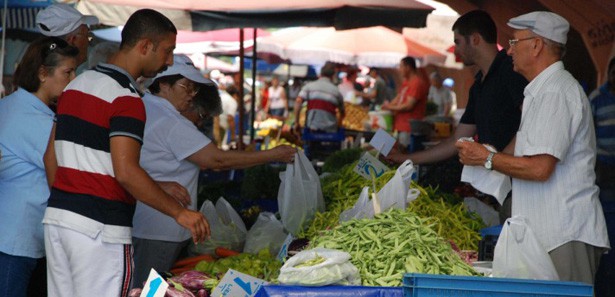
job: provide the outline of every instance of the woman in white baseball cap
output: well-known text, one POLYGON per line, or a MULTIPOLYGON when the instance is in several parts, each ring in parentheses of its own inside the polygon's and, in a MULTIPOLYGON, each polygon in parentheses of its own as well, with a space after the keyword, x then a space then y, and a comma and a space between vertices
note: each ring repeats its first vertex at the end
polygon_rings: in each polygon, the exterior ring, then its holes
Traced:
MULTIPOLYGON (((209 94, 205 100, 220 100, 216 85, 210 80, 203 77, 199 70, 195 68, 188 57, 181 55, 174 55, 174 64, 154 78, 153 82, 149 87, 150 92, 143 97, 147 114, 140 164, 155 181, 181 204, 188 208, 195 210, 197 206, 197 188, 200 169, 238 169, 271 162, 290 162, 297 150, 289 146, 281 146, 269 151, 252 152, 222 151, 191 122, 180 113, 191 110, 195 98, 203 94, 209 94)), ((146 280, 151 268, 161 272, 170 270, 183 249, 189 243, 190 233, 171 218, 138 201, 133 220, 133 241, 135 265, 133 283, 133 287, 141 287, 146 280)))

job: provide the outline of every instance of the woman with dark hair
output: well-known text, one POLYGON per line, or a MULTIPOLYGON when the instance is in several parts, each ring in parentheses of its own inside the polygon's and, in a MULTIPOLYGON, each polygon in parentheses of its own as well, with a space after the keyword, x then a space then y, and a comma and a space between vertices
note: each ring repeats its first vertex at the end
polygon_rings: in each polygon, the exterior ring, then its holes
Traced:
POLYGON ((68 83, 75 77, 78 49, 69 45, 62 39, 54 37, 46 37, 34 41, 27 50, 14 74, 14 83, 17 87, 16 91, 0 101, 0 200, 3 204, 0 208, 0 268, 0 296, 26 296, 27 286, 38 259, 45 256, 42 219, 49 195, 49 188, 45 173, 43 158, 48 142, 53 123, 54 113, 49 106, 53 105, 68 83))

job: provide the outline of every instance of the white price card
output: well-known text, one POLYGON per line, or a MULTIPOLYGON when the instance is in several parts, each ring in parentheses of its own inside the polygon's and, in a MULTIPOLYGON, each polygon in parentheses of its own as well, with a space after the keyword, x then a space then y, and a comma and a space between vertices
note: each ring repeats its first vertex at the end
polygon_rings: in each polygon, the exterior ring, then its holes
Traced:
POLYGON ((367 179, 371 180, 372 179, 371 175, 374 174, 377 178, 390 169, 375 157, 368 152, 365 152, 362 156, 358 162, 357 166, 353 169, 356 173, 362 176, 367 179))
POLYGON ((140 297, 164 297, 169 286, 169 284, 153 269, 151 269, 148 278, 140 295, 140 297))
POLYGON ((250 297, 255 296, 259 289, 266 283, 264 280, 230 269, 229 269, 218 285, 213 291, 211 296, 236 297, 250 297))
POLYGON ((380 152, 383 156, 387 156, 393 147, 396 141, 396 139, 380 127, 371 139, 369 144, 380 152))
POLYGON ((278 254, 277 257, 278 260, 283 263, 285 262, 288 255, 288 248, 291 242, 295 239, 293 235, 290 233, 289 233, 286 238, 282 245, 278 254))

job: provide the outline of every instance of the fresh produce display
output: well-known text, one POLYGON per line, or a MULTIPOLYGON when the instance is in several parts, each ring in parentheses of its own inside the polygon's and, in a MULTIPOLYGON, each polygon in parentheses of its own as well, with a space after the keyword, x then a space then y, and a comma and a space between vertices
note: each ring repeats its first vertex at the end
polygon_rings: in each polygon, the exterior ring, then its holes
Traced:
POLYGON ((347 129, 361 131, 365 130, 364 123, 365 121, 369 121, 369 117, 368 112, 365 108, 359 105, 351 104, 345 101, 344 106, 345 112, 345 116, 342 122, 342 126, 347 129))
POLYGON ((373 219, 351 220, 343 223, 329 230, 323 231, 312 239, 310 248, 321 247, 342 250, 351 254, 351 261, 359 270, 363 285, 370 286, 401 286, 403 274, 409 272, 456 275, 479 275, 472 267, 467 264, 455 253, 450 245, 431 228, 435 225, 430 225, 428 219, 421 218, 411 212, 394 209, 377 215, 373 219))
MULTIPOLYGON (((304 237, 310 239, 319 232, 335 226, 339 223, 339 215, 345 210, 353 206, 357 200, 363 187, 368 186, 372 187, 372 181, 368 180, 357 174, 353 170, 357 163, 356 161, 343 167, 337 172, 324 178, 321 182, 323 194, 326 204, 326 211, 321 213, 316 213, 314 218, 309 227, 299 234, 299 237, 304 237)), ((376 179, 376 187, 379 191, 395 174, 395 170, 389 170, 376 179)))
MULTIPOLYGON (((277 279, 282 263, 269 253, 269 249, 263 249, 257 254, 242 253, 222 258, 212 262, 204 261, 201 262, 196 265, 195 270, 214 276, 221 279, 228 270, 229 268, 270 282, 277 279)), ((228 250, 224 251, 220 251, 222 256, 230 254, 228 250)))
POLYGON ((422 218, 425 218, 428 223, 434 225, 434 230, 442 237, 453 241, 461 250, 478 250, 478 243, 481 239, 480 234, 481 229, 486 227, 481 218, 475 213, 469 212, 463 203, 452 204, 444 201, 448 199, 438 195, 434 189, 430 188, 426 188, 417 199, 408 205, 408 210, 412 211, 422 218))
POLYGON ((360 159, 362 152, 363 154, 363 149, 359 148, 352 148, 350 149, 345 149, 337 151, 333 153, 325 159, 322 169, 323 172, 329 172, 331 173, 336 172, 345 165, 353 163, 360 159))

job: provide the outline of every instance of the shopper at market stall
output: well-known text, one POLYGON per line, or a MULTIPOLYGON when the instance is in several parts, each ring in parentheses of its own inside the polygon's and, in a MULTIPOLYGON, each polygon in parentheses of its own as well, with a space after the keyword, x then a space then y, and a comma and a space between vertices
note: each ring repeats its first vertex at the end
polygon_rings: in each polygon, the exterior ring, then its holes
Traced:
POLYGON ((525 96, 520 126, 515 138, 513 154, 501 152, 492 153, 479 143, 463 141, 457 143, 460 160, 464 165, 481 166, 491 159, 492 168, 512 177, 513 196, 512 215, 524 215, 539 241, 549 254, 562 281, 577 281, 593 284, 595 275, 601 256, 609 247, 604 215, 598 197, 598 188, 595 184, 594 166, 596 155, 596 143, 589 102, 582 88, 574 77, 565 69, 561 59, 565 52, 569 23, 559 15, 539 10, 510 19, 507 25, 515 30, 507 53, 513 57, 514 69, 530 81, 524 92, 525 96))
POLYGON ((152 77, 173 63, 172 54, 175 44, 177 30, 170 20, 160 13, 150 9, 141 9, 131 15, 122 31, 122 40, 119 52, 109 59, 109 64, 99 64, 95 69, 84 72, 68 85, 58 101, 57 121, 53 128, 45 159, 48 179, 53 185, 43 220, 48 271, 48 296, 126 296, 132 277, 132 260, 131 229, 136 200, 143 202, 174 218, 177 223, 191 231, 193 241, 200 242, 210 234, 209 225, 201 213, 185 208, 182 203, 164 191, 139 165, 139 160, 145 122, 145 110, 135 79, 141 76, 152 77))
POLYGON ((91 34, 89 26, 98 24, 100 20, 95 16, 82 14, 72 6, 64 3, 54 3, 37 13, 36 20, 37 27, 40 33, 46 36, 58 37, 64 39, 70 45, 79 48, 79 54, 77 60, 79 66, 87 60, 88 48, 91 38, 91 34))
POLYGON ((431 85, 429 89, 428 97, 428 101, 435 103, 438 107, 437 111, 435 115, 447 117, 451 116, 451 112, 453 104, 453 94, 451 90, 443 85, 443 80, 441 76, 436 72, 430 73, 430 81, 431 85))
POLYGON ((411 129, 410 120, 422 120, 425 116, 427 97, 429 89, 429 85, 418 72, 415 58, 407 56, 400 61, 399 69, 404 80, 396 97, 389 102, 382 103, 381 110, 388 110, 393 113, 394 121, 393 130, 397 132, 397 140, 405 149, 409 146, 411 141, 410 137, 411 129))
POLYGON ((369 90, 362 95, 363 99, 363 104, 369 106, 371 111, 376 110, 376 107, 380 107, 384 102, 388 100, 388 92, 385 80, 380 76, 380 70, 377 68, 371 68, 368 75, 373 79, 372 86, 369 90))
MULTIPOLYGON (((512 60, 507 54, 505 50, 497 51, 497 27, 489 14, 481 10, 475 10, 462 15, 453 25, 455 48, 455 55, 461 59, 465 66, 476 66, 479 70, 469 92, 469 99, 463 115, 452 136, 442 141, 437 145, 429 149, 408 154, 398 150, 393 150, 387 157, 390 161, 401 163, 409 158, 415 165, 428 164, 446 160, 458 154, 454 144, 458 139, 464 137, 474 137, 478 142, 491 144, 499 151, 503 151, 513 138, 519 126, 523 99, 523 91, 528 81, 519 74, 513 71, 512 60)), ((501 222, 510 216, 510 193, 500 210, 501 222)))
MULTIPOLYGON (((174 182, 184 187, 174 190, 179 200, 186 201, 185 207, 195 210, 197 205, 197 186, 200 168, 217 170, 238 169, 271 162, 290 162, 297 150, 289 146, 280 146, 268 151, 251 152, 237 151, 221 151, 192 123, 179 113, 189 109, 194 96, 203 88, 218 88, 212 81, 205 79, 186 56, 176 55, 172 66, 158 75, 149 87, 151 94, 147 93, 143 96, 148 120, 145 125, 144 142, 141 151, 141 165, 156 181, 174 182)), ((133 223, 133 236, 135 267, 133 287, 141 287, 146 280, 151 268, 161 272, 170 270, 177 259, 181 250, 189 243, 190 233, 171 218, 143 203, 137 202, 133 223)), ((218 96, 206 100, 221 100, 218 96)))
POLYGON ((335 133, 341 125, 345 114, 343 98, 336 85, 331 82, 335 73, 335 66, 331 63, 326 63, 321 70, 321 75, 318 80, 308 83, 303 87, 296 99, 295 108, 295 118, 294 129, 296 133, 301 133, 300 113, 303 102, 307 102, 307 108, 304 126, 314 131, 322 131, 330 133, 335 133))
POLYGON ((600 189, 600 199, 603 201, 615 201, 615 57, 609 61, 607 76, 607 81, 589 96, 593 115, 596 134, 597 148, 596 171, 596 182, 600 189))
POLYGON ((43 37, 31 43, 15 71, 13 78, 14 84, 18 87, 16 91, 0 101, 0 150, 2 154, 0 161, 0 199, 2 203, 0 210, 0 281, 0 296, 9 296, 13 297, 26 296, 27 287, 38 260, 45 256, 42 220, 49 193, 49 188, 45 173, 43 158, 48 142, 53 123, 54 112, 48 106, 54 104, 64 88, 74 78, 77 65, 78 49, 70 45, 62 39, 54 37, 43 37))
POLYGON ((278 77, 274 76, 271 81, 271 85, 268 91, 268 98, 267 103, 265 107, 265 113, 269 116, 282 120, 288 116, 288 112, 289 108, 288 105, 288 101, 285 89, 281 85, 278 77))

